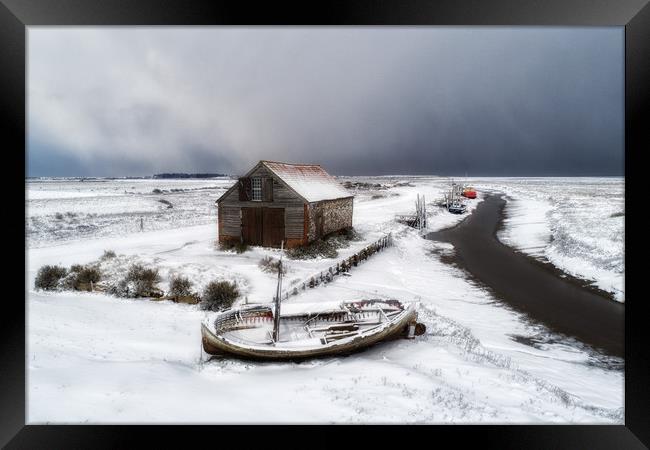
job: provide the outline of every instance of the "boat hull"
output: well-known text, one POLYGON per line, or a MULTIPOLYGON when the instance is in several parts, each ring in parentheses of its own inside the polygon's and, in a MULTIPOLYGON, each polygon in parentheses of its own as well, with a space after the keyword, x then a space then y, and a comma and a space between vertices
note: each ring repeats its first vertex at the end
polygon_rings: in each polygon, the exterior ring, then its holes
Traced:
POLYGON ((376 332, 361 334, 348 339, 302 348, 284 348, 280 345, 256 346, 245 346, 216 334, 204 323, 201 325, 202 343, 204 351, 211 355, 234 356, 250 359, 267 360, 295 360, 352 353, 371 346, 383 341, 401 338, 412 338, 416 335, 423 334, 425 329, 424 325, 417 323, 417 313, 412 304, 408 309, 404 310, 394 321, 388 322, 376 332))

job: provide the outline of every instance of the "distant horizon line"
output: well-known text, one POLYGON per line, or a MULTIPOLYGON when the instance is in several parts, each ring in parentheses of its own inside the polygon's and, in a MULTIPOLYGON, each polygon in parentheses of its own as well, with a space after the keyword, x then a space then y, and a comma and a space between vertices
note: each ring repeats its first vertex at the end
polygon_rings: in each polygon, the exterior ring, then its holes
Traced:
MULTIPOLYGON (((626 174, 621 174, 615 175, 611 174, 571 175, 564 174, 548 175, 535 175, 531 174, 523 175, 454 175, 428 174, 400 173, 393 173, 391 174, 372 174, 368 175, 356 174, 332 174, 333 176, 340 177, 397 177, 401 176, 420 177, 459 178, 624 178, 626 174)), ((233 178, 241 176, 241 174, 216 174, 213 176, 190 176, 193 175, 204 175, 200 174, 187 173, 187 177, 180 176, 176 177, 172 176, 163 177, 159 177, 155 175, 149 175, 137 176, 133 175, 121 176, 85 176, 81 175, 59 176, 44 175, 40 176, 25 176, 25 180, 36 179, 110 179, 118 180, 122 179, 126 180, 131 179, 155 179, 159 180, 172 179, 185 179, 189 180, 196 179, 233 178)))

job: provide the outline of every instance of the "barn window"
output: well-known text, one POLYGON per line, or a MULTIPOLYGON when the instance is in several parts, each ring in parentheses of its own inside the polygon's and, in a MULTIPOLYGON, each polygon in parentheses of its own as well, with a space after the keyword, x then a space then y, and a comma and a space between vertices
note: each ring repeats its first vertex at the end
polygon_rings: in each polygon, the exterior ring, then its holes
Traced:
POLYGON ((252 180, 252 200, 255 201, 262 201, 262 179, 258 177, 250 179, 252 180))

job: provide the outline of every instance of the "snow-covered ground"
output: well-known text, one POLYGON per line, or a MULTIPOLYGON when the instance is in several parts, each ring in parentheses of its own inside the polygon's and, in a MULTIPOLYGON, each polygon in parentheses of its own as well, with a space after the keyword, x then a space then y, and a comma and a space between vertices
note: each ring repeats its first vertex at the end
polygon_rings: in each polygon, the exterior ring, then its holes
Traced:
POLYGON ((498 235, 502 241, 526 253, 549 262, 572 275, 590 281, 599 288, 611 293, 617 301, 625 302, 624 275, 624 225, 625 215, 624 192, 624 178, 620 177, 602 178, 499 178, 477 179, 476 186, 495 190, 506 194, 509 200, 506 209, 505 229, 498 235))
POLYGON ((65 179, 30 180, 27 185, 26 198, 26 237, 31 248, 45 246, 60 242, 105 236, 122 235, 140 230, 141 220, 144 230, 157 230, 212 223, 216 220, 216 209, 213 202, 233 183, 228 177, 202 180, 137 179, 123 180, 88 180, 84 181, 65 179))
MULTIPOLYGON (((424 194, 429 202, 439 199, 448 179, 431 177, 359 177, 353 181, 383 184, 385 188, 358 189, 354 207, 354 226, 364 238, 339 251, 339 260, 389 231, 395 236, 395 246, 379 253, 345 276, 289 299, 293 303, 387 297, 420 302, 420 320, 427 325, 427 333, 416 340, 383 343, 353 356, 313 360, 301 363, 258 363, 235 360, 206 360, 200 349, 200 323, 205 314, 198 306, 120 298, 97 293, 34 291, 35 272, 44 264, 74 265, 97 260, 107 248, 116 251, 121 262, 139 261, 159 267, 164 290, 172 273, 187 275, 198 289, 213 279, 235 280, 248 302, 269 302, 275 286, 275 275, 261 271, 257 264, 264 255, 278 255, 278 250, 255 248, 242 254, 216 250, 216 199, 231 182, 219 180, 189 181, 119 180, 88 185, 76 181, 28 183, 27 302, 27 422, 32 423, 277 423, 281 422, 446 423, 623 423, 623 372, 618 361, 598 354, 572 340, 554 335, 498 302, 457 269, 442 262, 439 257, 453 247, 423 239, 416 231, 394 222, 393 214, 413 212, 416 194, 424 194), (55 218, 68 212, 78 213, 78 228, 88 220, 96 226, 86 233, 58 232, 69 225, 55 218), (170 200, 174 207, 158 210, 158 199, 170 200), (144 215, 144 231, 133 225, 144 215), (40 217, 41 225, 34 225, 32 217, 40 217)), ((297 282, 337 261, 326 258, 288 262, 287 283, 297 282)), ((445 228, 463 218, 430 206, 430 230, 445 228)), ((516 187, 507 192, 507 181, 480 180, 516 199, 516 187)), ((483 196, 480 190, 478 200, 469 201, 471 211, 483 196)))

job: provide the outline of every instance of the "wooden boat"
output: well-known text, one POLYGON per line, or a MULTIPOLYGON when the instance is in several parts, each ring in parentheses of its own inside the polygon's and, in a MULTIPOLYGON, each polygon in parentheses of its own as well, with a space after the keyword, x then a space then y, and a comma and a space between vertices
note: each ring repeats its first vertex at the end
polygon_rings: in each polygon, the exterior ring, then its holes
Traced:
POLYGON ((280 317, 280 339, 273 340, 274 307, 267 305, 251 305, 222 312, 212 321, 203 323, 201 328, 203 348, 206 353, 213 355, 234 355, 247 358, 280 360, 285 359, 296 359, 350 353, 383 341, 398 338, 412 338, 425 332, 425 325, 417 323, 417 314, 415 304, 405 305, 396 300, 362 300, 355 302, 343 302, 336 308, 323 309, 323 304, 293 304, 304 311, 282 313, 280 317))
POLYGON ((466 210, 466 205, 459 201, 454 201, 449 205, 448 210, 450 213, 459 214, 463 214, 466 210))
POLYGON ((476 191, 471 187, 465 187, 461 195, 467 198, 471 199, 475 199, 477 195, 476 191))
POLYGON ((343 302, 313 303, 294 303, 280 307, 280 299, 282 272, 280 258, 277 293, 274 304, 262 305, 245 305, 220 312, 202 322, 201 329, 203 349, 207 354, 271 360, 291 360, 350 353, 386 340, 401 338, 411 339, 425 332, 425 326, 417 321, 417 312, 414 303, 404 304, 396 300, 375 299, 343 302))

